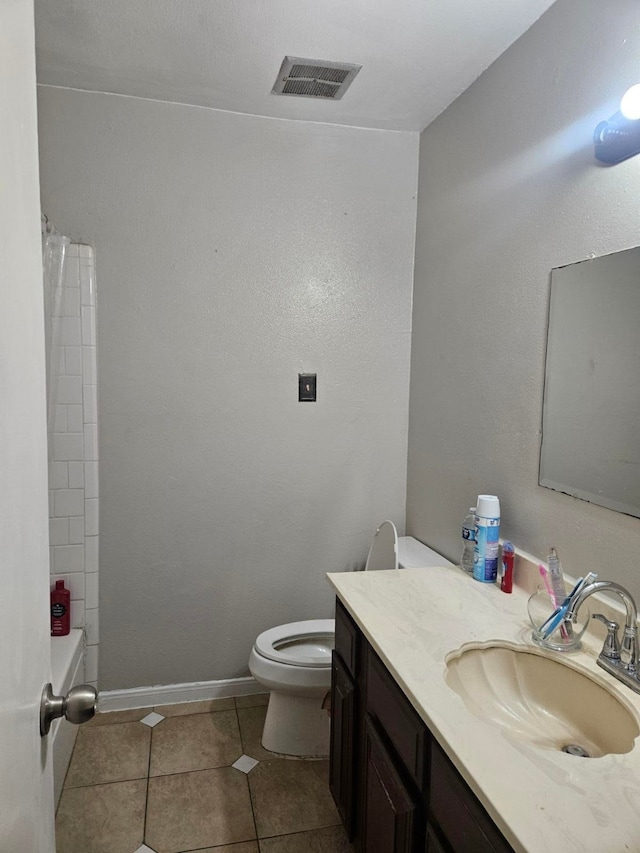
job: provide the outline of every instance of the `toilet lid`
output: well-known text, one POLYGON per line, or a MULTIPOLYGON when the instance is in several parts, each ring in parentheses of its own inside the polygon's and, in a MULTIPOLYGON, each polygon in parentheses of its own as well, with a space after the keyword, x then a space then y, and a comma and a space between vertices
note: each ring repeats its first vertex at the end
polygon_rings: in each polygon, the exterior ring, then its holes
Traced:
POLYGON ((374 570, 379 570, 398 569, 398 541, 397 530, 393 522, 387 520, 382 523, 377 530, 370 548, 365 565, 365 571, 374 570))
POLYGON ((335 620, 308 620, 274 627, 260 634, 255 642, 255 649, 261 656, 274 661, 296 666, 317 667, 329 667, 335 638, 335 620))

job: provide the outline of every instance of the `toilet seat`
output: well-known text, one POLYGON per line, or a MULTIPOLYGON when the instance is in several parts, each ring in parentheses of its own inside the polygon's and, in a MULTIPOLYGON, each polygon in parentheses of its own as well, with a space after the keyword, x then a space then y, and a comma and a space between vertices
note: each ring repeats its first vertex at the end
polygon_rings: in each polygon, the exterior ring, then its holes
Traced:
POLYGON ((334 646, 335 619, 309 620, 274 627, 260 634, 256 639, 254 648, 259 655, 269 660, 293 666, 317 668, 328 668, 331 664, 331 652, 334 646))

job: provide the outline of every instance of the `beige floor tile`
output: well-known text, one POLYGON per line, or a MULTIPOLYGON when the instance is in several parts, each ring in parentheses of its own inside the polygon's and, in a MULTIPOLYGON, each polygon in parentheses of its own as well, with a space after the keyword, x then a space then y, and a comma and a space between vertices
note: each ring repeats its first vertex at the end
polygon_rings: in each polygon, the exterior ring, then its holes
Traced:
POLYGON ((259 853, 258 841, 250 841, 237 844, 219 846, 214 848, 200 849, 196 851, 182 851, 182 853, 259 853))
POLYGON ((230 765, 242 754, 236 711, 221 711, 216 713, 170 717, 159 723, 153 730, 151 752, 150 775, 155 776, 207 769, 230 765))
POLYGON ((145 843, 158 853, 176 853, 198 850, 255 839, 255 831, 246 777, 243 773, 229 767, 157 777, 149 779, 149 786, 145 843))
POLYGON ((251 772, 248 777, 257 829, 259 838, 303 831, 340 824, 340 820, 328 787, 328 761, 299 761, 271 760, 260 762, 251 772))
POLYGON ((238 708, 237 714, 239 723, 243 749, 244 753, 258 760, 267 760, 276 759, 280 757, 279 755, 268 751, 262 747, 261 742, 265 716, 268 708, 264 705, 262 706, 247 708, 238 708))
POLYGON ((269 692, 265 693, 253 694, 235 697, 236 708, 246 708, 267 705, 269 700, 269 692))
POLYGON ((167 717, 179 716, 212 712, 214 711, 233 710, 235 706, 234 697, 216 699, 175 704, 155 706, 153 710, 167 717))
POLYGON ((320 829, 264 839, 260 840, 260 853, 350 853, 353 849, 348 841, 342 826, 334 826, 320 829))
POLYGON ((149 708, 136 709, 110 712, 99 712, 85 725, 90 726, 101 726, 119 723, 139 721, 153 709, 149 708))
POLYGON ((147 780, 147 779, 73 789, 65 789, 61 798, 56 820, 56 853, 133 853, 141 846, 143 839, 147 780))
POLYGON ((148 769, 151 729, 137 721, 113 725, 85 728, 79 730, 68 773, 64 786, 70 788, 135 779, 146 778, 148 769))

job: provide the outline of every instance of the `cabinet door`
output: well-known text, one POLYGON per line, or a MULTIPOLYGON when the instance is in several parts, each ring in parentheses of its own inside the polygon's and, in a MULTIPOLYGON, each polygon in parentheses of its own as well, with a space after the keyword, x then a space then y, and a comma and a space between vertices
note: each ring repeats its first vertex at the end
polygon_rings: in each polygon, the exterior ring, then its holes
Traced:
POLYGON ((439 840, 436 834, 431 826, 427 826, 426 839, 426 853, 448 853, 439 840))
POLYGON ((332 656, 331 732, 330 751, 330 789, 349 839, 353 840, 354 822, 354 776, 357 763, 355 733, 355 707, 356 687, 335 650, 332 656))
POLYGON ((402 777, 370 717, 366 714, 364 730, 364 784, 362 829, 363 849, 367 853, 413 853, 417 848, 417 841, 421 824, 418 800, 404 782, 402 777))

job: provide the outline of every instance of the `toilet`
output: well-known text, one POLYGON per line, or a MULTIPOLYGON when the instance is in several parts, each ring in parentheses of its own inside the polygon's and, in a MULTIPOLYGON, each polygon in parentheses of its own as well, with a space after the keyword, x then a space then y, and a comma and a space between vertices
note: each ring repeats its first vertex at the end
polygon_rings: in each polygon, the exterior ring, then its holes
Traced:
MULTIPOLYGON (((271 693, 263 731, 262 744, 268 751, 299 757, 327 757, 329 750, 330 725, 329 706, 329 695, 331 683, 331 655, 334 644, 335 623, 333 619, 294 622, 268 629, 258 636, 250 653, 249 668, 252 676, 271 693)), ((398 537, 393 522, 384 521, 377 530, 370 548, 364 570, 434 567, 452 564, 434 551, 412 537, 398 537)))

